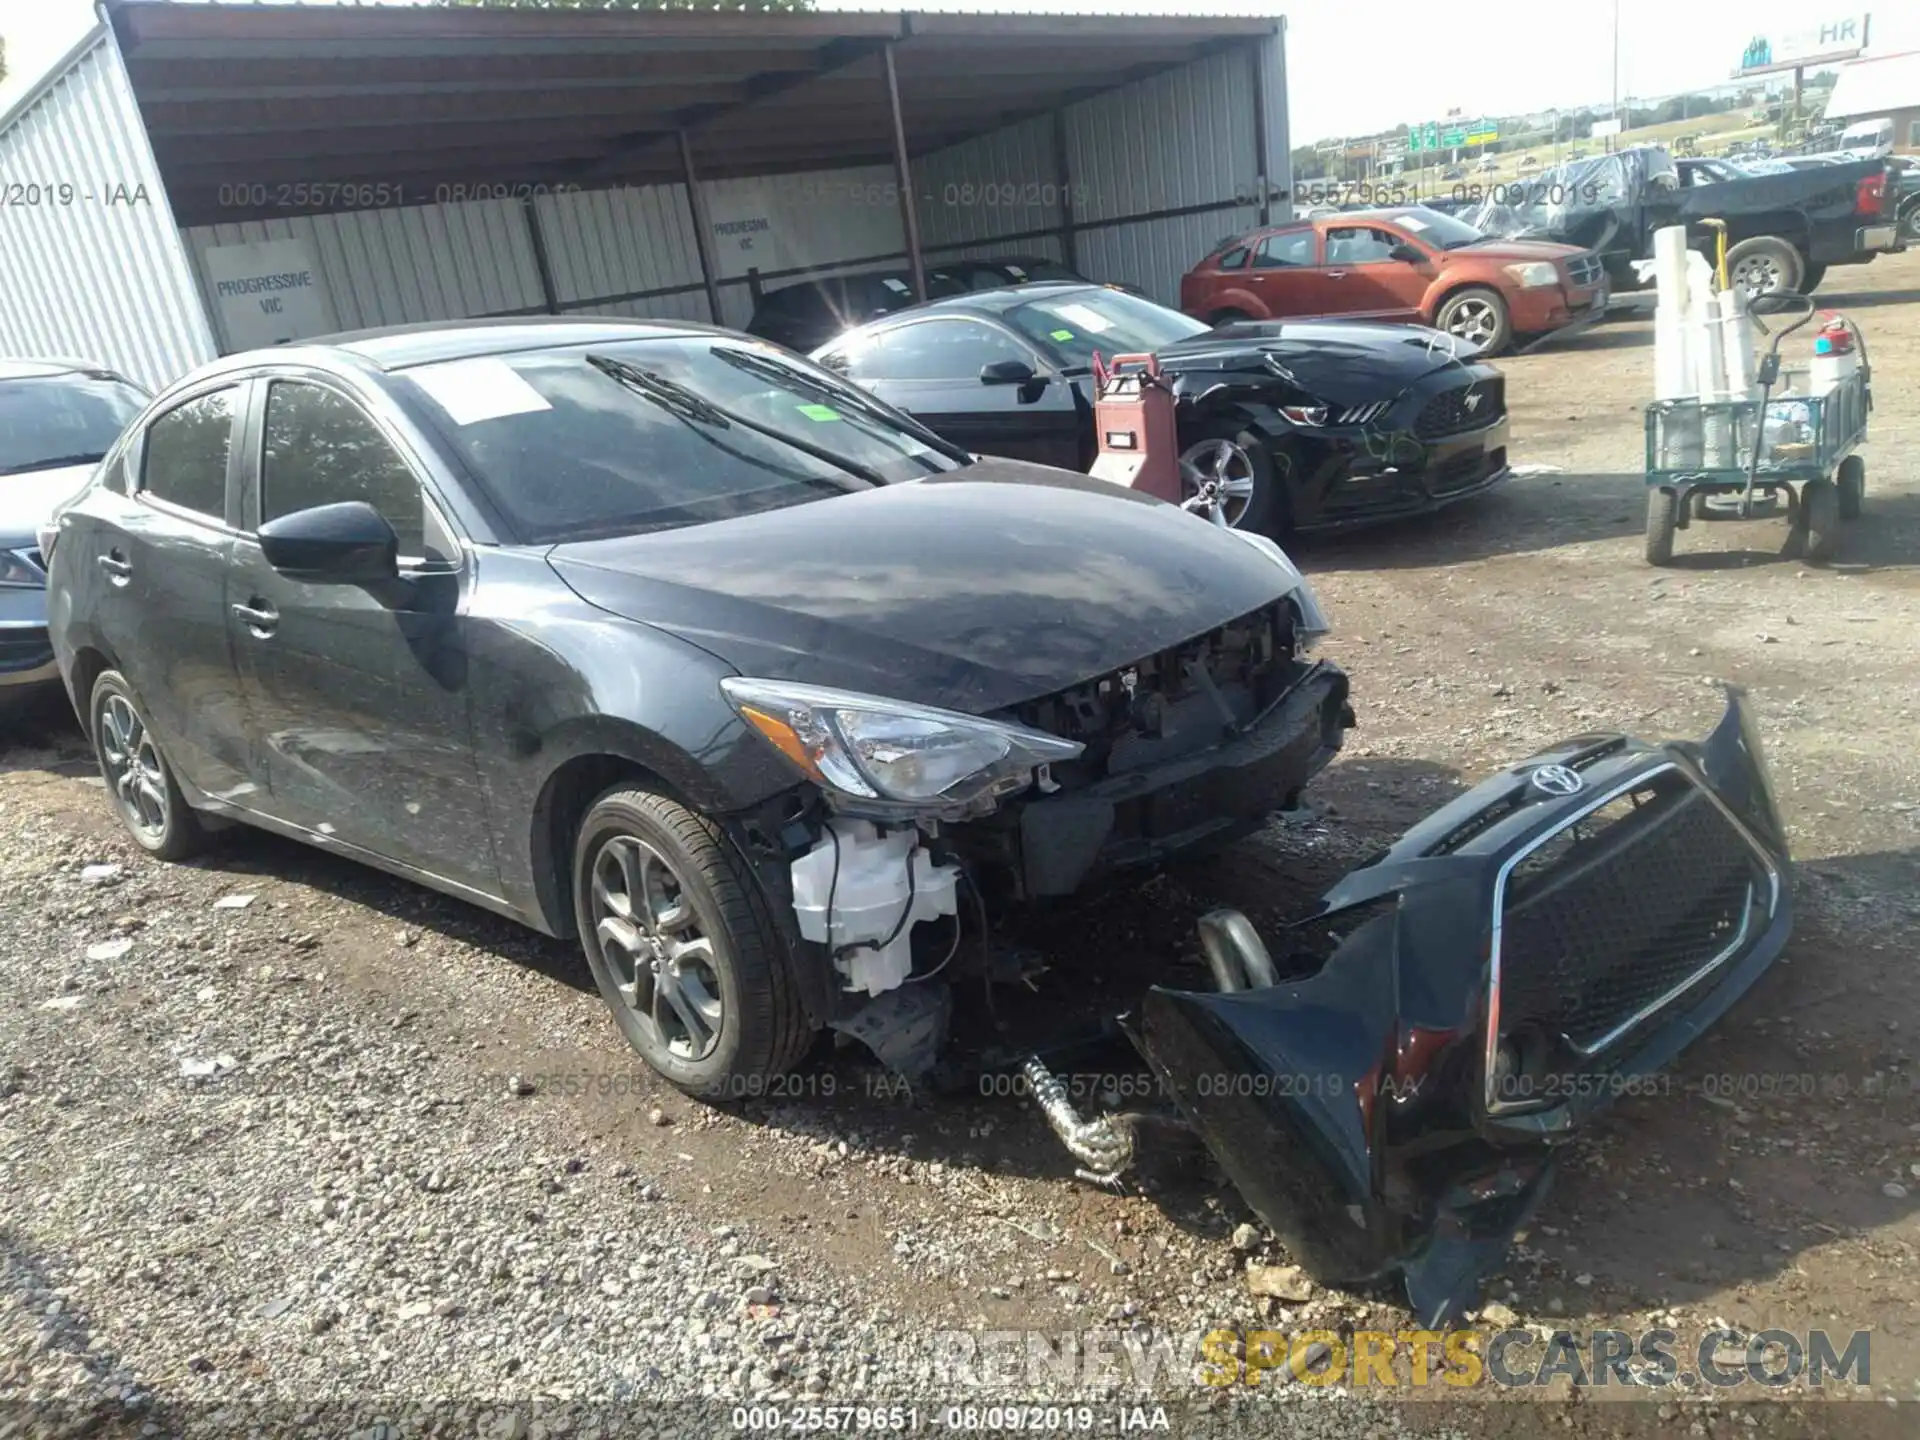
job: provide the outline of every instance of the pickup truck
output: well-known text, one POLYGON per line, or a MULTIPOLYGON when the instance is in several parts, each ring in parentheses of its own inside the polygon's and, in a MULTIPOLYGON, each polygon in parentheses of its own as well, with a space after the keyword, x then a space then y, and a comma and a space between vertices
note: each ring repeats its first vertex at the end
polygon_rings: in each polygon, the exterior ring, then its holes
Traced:
POLYGON ((1849 161, 1813 168, 1711 180, 1694 173, 1683 186, 1676 160, 1662 147, 1637 147, 1556 167, 1524 181, 1488 187, 1459 218, 1492 236, 1555 240, 1599 253, 1618 292, 1638 286, 1633 262, 1651 258, 1653 232, 1668 225, 1685 224, 1693 246, 1710 255, 1714 241, 1707 218, 1726 221, 1729 271, 1750 296, 1775 289, 1813 290, 1830 266, 1865 263, 1878 254, 1901 250, 1901 168, 1882 160, 1849 161))

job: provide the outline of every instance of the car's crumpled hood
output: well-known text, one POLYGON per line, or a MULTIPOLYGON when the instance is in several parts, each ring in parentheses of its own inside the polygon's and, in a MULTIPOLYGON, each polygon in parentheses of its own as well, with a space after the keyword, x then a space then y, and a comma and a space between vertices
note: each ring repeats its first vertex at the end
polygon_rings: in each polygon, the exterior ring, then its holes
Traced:
POLYGON ((1312 396, 1339 405, 1355 405, 1390 398, 1418 380, 1471 357, 1475 350, 1438 331, 1419 325, 1288 320, 1236 322, 1157 351, 1163 369, 1203 385, 1212 373, 1229 372, 1239 381, 1249 372, 1272 375, 1276 389, 1285 385, 1287 377, 1312 396))
POLYGON ((97 467, 90 464, 0 476, 0 542, 10 546, 20 543, 31 543, 39 526, 49 520, 56 509, 74 496, 86 483, 97 467))
POLYGON ((880 488, 737 519, 630 537, 561 544, 549 561, 570 587, 595 606, 683 637, 751 676, 826 685, 978 713, 1042 695, 1168 648, 1274 601, 1293 588, 1292 578, 1256 547, 1197 518, 1080 474, 992 458, 942 477, 880 488))

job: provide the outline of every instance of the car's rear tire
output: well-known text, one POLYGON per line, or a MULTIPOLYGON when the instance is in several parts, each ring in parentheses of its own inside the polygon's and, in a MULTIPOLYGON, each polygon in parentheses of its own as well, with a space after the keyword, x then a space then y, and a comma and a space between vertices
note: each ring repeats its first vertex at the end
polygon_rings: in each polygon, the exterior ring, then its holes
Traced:
POLYGON ((1817 478, 1807 482, 1802 488, 1800 524, 1802 535, 1801 553, 1808 562, 1823 563, 1832 558, 1838 547, 1841 506, 1839 488, 1829 479, 1817 478))
POLYGON ((1801 293, 1810 294, 1819 286, 1827 273, 1828 265, 1808 262, 1804 265, 1800 287, 1801 293))
POLYGON ((1799 251, 1787 241, 1771 236, 1756 236, 1740 242, 1727 251, 1727 267, 1732 288, 1744 290, 1748 299, 1775 291, 1802 291, 1805 283, 1806 267, 1799 251))
POLYGON ((1864 461, 1859 455, 1848 455, 1840 464, 1837 473, 1839 519, 1845 523, 1860 519, 1864 506, 1866 475, 1864 461))
POLYGON ((193 809, 188 805, 151 729, 143 706, 122 673, 109 668, 97 675, 89 698, 88 730, 109 796, 131 838, 148 853, 167 862, 187 859, 204 849, 208 839, 193 809))
POLYGON ((1664 566, 1671 563, 1678 520, 1679 502, 1674 491, 1658 487, 1648 490, 1645 544, 1645 558, 1651 565, 1664 566))
POLYGON ((1208 323, 1216 327, 1232 323, 1236 323, 1253 319, 1251 315, 1241 310, 1229 308, 1214 312, 1209 318, 1208 323))
POLYGON ((815 1034, 805 1016, 788 946, 746 861, 717 825, 664 795, 630 785, 607 791, 590 807, 580 827, 573 863, 574 910, 590 971, 623 1036, 657 1073, 688 1094, 711 1100, 759 1093, 767 1080, 788 1071, 807 1050, 815 1034))
POLYGON ((1510 345, 1513 336, 1510 313, 1505 300, 1496 290, 1481 286, 1467 286, 1449 295, 1436 312, 1435 327, 1459 339, 1477 345, 1480 355, 1491 356, 1500 354, 1510 345))
MULTIPOLYGON (((1276 448, 1262 436, 1225 418, 1188 427, 1181 435, 1180 464, 1183 500, 1192 498, 1206 480, 1223 481, 1228 527, 1278 537, 1289 509, 1282 489, 1292 475, 1292 456, 1283 448, 1276 448)), ((1200 517, 1211 518, 1203 509, 1200 517)))

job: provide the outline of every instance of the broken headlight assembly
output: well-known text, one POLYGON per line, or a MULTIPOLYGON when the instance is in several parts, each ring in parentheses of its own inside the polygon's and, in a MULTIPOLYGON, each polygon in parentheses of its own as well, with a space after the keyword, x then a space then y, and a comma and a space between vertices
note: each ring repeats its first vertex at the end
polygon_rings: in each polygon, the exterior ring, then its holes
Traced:
POLYGON ((1299 651, 1305 654, 1330 632, 1330 624, 1310 584, 1278 544, 1268 536, 1237 529, 1229 532, 1251 545, 1269 558, 1284 574, 1290 582, 1284 593, 1295 610, 1295 638, 1299 651))
POLYGON ((931 707, 819 687, 745 678, 722 680, 721 689, 736 712, 845 811, 871 814, 964 815, 984 813, 998 797, 1026 789, 1042 766, 1079 757, 1084 746, 1039 731, 931 707))

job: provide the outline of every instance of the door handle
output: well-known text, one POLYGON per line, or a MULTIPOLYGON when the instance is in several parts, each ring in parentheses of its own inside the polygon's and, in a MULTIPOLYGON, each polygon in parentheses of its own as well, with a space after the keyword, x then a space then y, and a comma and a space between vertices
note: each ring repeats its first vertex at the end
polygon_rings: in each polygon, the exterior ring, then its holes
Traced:
POLYGON ((1346 278, 1347 271, 1343 270, 1333 270, 1325 272, 1325 278, 1336 280, 1346 278))
POLYGON ((97 557, 97 564, 117 580, 123 580, 131 576, 133 567, 117 550, 97 557))
POLYGON ((272 634, 277 627, 279 612, 264 602, 259 602, 258 606, 237 604, 231 606, 232 612, 242 620, 255 635, 264 638, 272 634))

